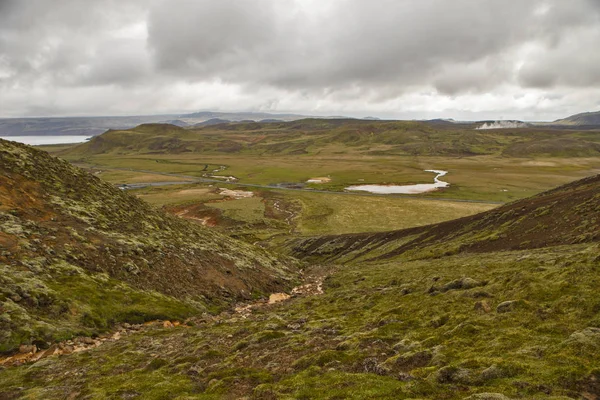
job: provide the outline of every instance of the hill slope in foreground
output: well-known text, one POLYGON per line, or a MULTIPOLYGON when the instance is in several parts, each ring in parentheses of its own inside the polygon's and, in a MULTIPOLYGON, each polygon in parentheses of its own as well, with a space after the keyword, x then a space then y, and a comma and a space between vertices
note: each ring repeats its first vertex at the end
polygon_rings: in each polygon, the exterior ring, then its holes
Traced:
POLYGON ((43 343, 80 334, 91 334, 101 332, 117 322, 141 322, 156 318, 181 319, 240 299, 258 296, 288 287, 294 275, 292 269, 266 252, 180 219, 166 215, 134 197, 91 175, 45 153, 17 143, 0 140, 0 351, 9 351, 25 343, 43 343))
POLYGON ((196 318, 195 325, 124 332, 122 336, 90 351, 42 359, 32 364, 0 370, 0 398, 59 399, 69 398, 210 399, 373 399, 597 399, 600 395, 600 302, 597 295, 600 286, 599 177, 592 177, 477 216, 417 229, 380 234, 301 239, 289 242, 297 256, 337 264, 314 269, 313 290, 303 289, 288 301, 271 305, 249 302, 213 317, 196 318))

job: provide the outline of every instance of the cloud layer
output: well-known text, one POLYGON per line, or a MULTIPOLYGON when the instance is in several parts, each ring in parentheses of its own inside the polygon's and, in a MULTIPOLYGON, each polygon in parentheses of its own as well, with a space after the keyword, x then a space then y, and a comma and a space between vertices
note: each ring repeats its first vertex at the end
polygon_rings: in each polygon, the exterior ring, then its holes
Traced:
POLYGON ((327 2, 312 0, 135 0, 131 1, 103 0, 83 1, 73 0, 0 0, 0 117, 28 115, 88 115, 143 114, 201 109, 291 111, 315 114, 377 115, 384 117, 411 118, 433 117, 551 119, 600 108, 600 54, 595 50, 600 40, 600 3, 596 0, 527 0, 393 0, 331 0, 327 2))

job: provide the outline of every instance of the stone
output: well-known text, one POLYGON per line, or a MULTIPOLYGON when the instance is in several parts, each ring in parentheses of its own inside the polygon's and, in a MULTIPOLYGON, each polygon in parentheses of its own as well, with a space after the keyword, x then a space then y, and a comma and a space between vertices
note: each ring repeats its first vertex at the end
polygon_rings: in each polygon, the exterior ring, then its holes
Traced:
POLYGON ((287 300, 291 297, 291 296, 285 293, 274 293, 269 296, 268 304, 273 304, 287 300))
POLYGON ((492 311, 491 307, 487 301, 483 300, 481 301, 477 301, 474 306, 474 309, 479 312, 482 313, 488 313, 492 311))
POLYGON ((497 313, 505 313, 510 312, 514 310, 518 302, 516 300, 512 300, 510 301, 506 301, 499 304, 496 309, 497 313))
POLYGON ((459 279, 455 280, 448 283, 442 287, 442 291, 446 292, 452 290, 465 290, 477 287, 482 285, 481 283, 469 277, 459 279))
POLYGON ((436 374, 436 378, 437 382, 444 384, 449 383, 459 383, 466 384, 470 383, 470 371, 466 369, 458 367, 452 366, 447 366, 438 370, 436 374))
POLYGON ((83 343, 87 345, 91 345, 95 344, 94 340, 90 337, 84 337, 83 339, 83 343))
POLYGON ((487 381, 495 379, 505 378, 506 374, 504 370, 495 365, 492 365, 481 372, 480 376, 483 381, 487 381))
POLYGON ((163 327, 166 328, 173 328, 174 326, 169 320, 163 322, 163 327))
POLYGON ((468 397, 464 398, 464 400, 511 400, 510 398, 502 394, 498 393, 479 393, 468 397))
POLYGON ((19 348, 19 352, 22 353, 33 353, 35 354, 37 350, 37 346, 35 345, 21 345, 19 348))

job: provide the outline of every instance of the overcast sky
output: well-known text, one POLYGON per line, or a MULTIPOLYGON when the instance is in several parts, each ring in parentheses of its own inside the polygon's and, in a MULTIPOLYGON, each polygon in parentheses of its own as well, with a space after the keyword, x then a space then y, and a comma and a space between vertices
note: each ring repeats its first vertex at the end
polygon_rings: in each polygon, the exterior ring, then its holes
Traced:
POLYGON ((431 118, 551 120, 579 112, 600 110, 600 0, 174 0, 0 0, 0 117, 94 115, 136 115, 204 110, 286 112, 322 115, 375 116, 386 118, 431 118))

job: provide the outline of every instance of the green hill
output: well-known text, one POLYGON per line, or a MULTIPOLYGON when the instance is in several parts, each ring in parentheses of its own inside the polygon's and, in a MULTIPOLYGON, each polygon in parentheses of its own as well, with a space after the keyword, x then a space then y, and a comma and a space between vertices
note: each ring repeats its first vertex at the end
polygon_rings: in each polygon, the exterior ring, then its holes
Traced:
POLYGON ((92 334, 108 329, 117 322, 139 322, 159 318, 181 319, 205 311, 212 311, 238 299, 251 298, 289 287, 294 275, 293 265, 278 260, 266 252, 157 210, 112 185, 43 152, 24 145, 0 140, 0 351, 10 351, 25 343, 44 343, 78 334, 92 334))
POLYGON ((84 143, 67 150, 60 155, 71 158, 104 155, 166 154, 198 153, 212 154, 283 155, 306 154, 358 154, 372 156, 440 156, 459 157, 481 155, 500 155, 522 157, 539 155, 556 156, 595 156, 598 152, 598 139, 570 131, 535 128, 525 129, 475 130, 476 125, 462 124, 444 124, 410 121, 380 121, 337 119, 306 119, 289 122, 236 122, 198 127, 184 128, 167 124, 146 124, 127 130, 111 130, 84 143))
POLYGON ((590 112, 577 114, 566 118, 555 121, 555 123, 563 125, 569 125, 592 126, 600 126, 600 111, 596 112, 590 112))
POLYGON ((420 257, 439 257, 461 253, 473 253, 531 249, 600 241, 600 175, 596 175, 526 199, 520 200, 480 214, 432 225, 397 231, 368 234, 357 234, 294 239, 288 245, 296 257, 324 260, 331 262, 365 261, 389 259, 405 254, 416 254, 420 257))

